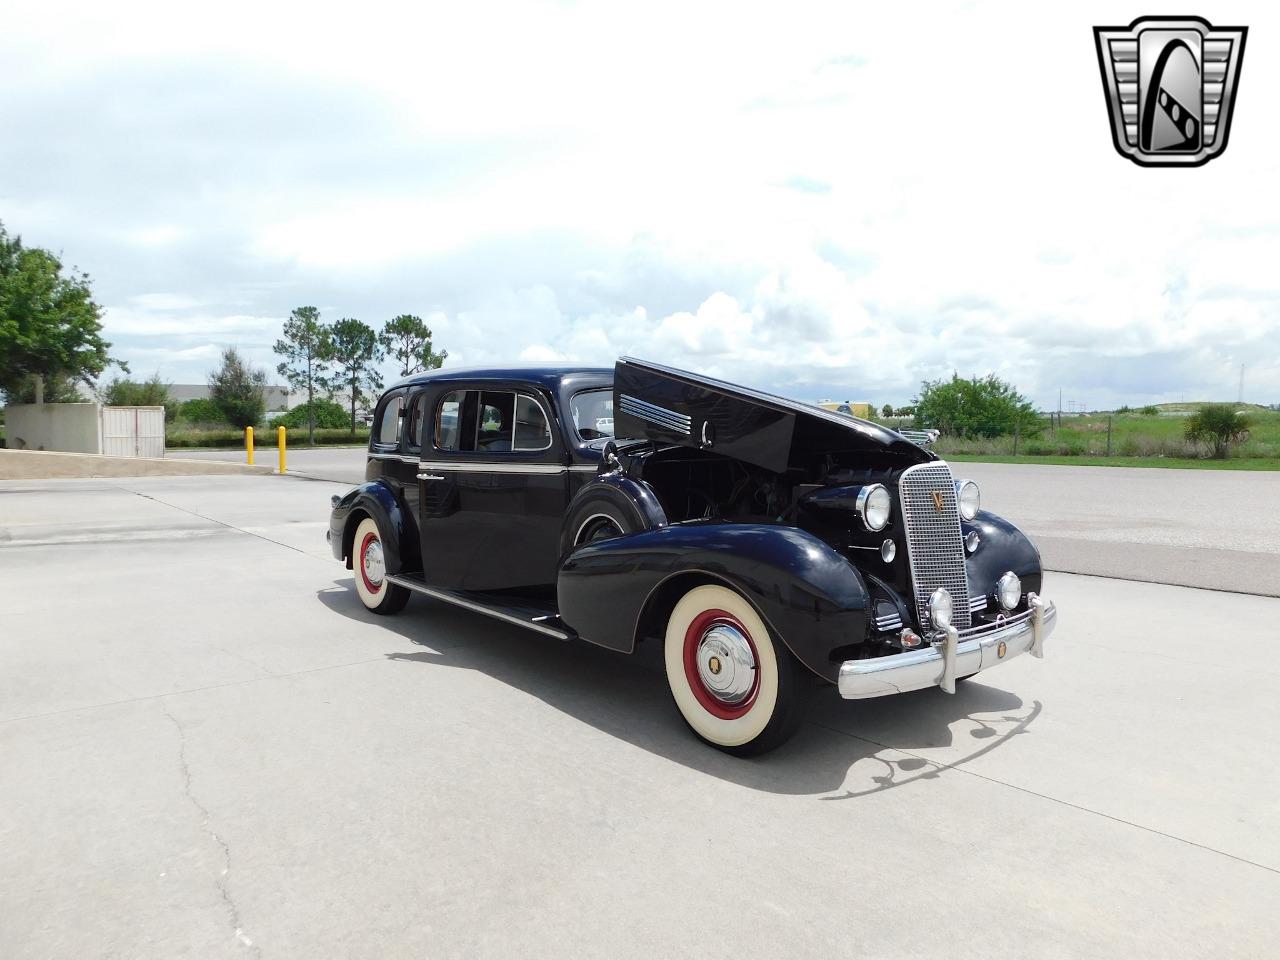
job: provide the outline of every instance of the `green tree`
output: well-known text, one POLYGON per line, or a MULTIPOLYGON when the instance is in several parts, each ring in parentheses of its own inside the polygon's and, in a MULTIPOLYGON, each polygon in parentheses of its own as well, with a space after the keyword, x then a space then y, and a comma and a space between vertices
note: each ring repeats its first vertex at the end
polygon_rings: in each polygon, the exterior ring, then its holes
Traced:
POLYGON ((243 359, 235 348, 225 348, 222 353, 222 365, 209 375, 211 399, 219 408, 228 422, 239 428, 257 425, 265 413, 265 398, 266 372, 251 368, 243 359))
POLYGON ((88 275, 74 270, 64 273, 62 261, 48 250, 24 246, 18 236, 10 237, 0 223, 0 392, 11 397, 30 388, 37 399, 43 399, 44 385, 66 381, 90 383, 112 362, 127 371, 127 367, 109 356, 110 343, 101 338, 101 307, 93 301, 88 275))
POLYGON ((1214 458, 1226 459, 1232 445, 1242 442, 1248 438, 1251 419, 1242 412, 1238 412, 1233 404, 1206 404, 1201 406, 1188 419, 1185 426, 1185 438, 1194 443, 1202 443, 1210 449, 1214 458))
MULTIPOLYGON (((75 380, 62 375, 46 375, 42 377, 42 403, 67 403, 86 402, 90 399, 79 389, 75 380)), ((12 391, 5 392, 6 401, 18 404, 36 403, 35 378, 31 378, 12 391)))
POLYGON ((919 397, 915 399, 915 423, 917 427, 938 429, 948 436, 969 437, 994 437, 1018 432, 1025 437, 1042 432, 1042 425, 1031 403, 1011 385, 991 374, 983 378, 962 378, 954 374, 950 380, 923 381, 919 397))
POLYGON ((101 390, 100 394, 103 404, 111 406, 164 406, 166 422, 172 422, 178 415, 180 404, 172 398, 170 391, 171 383, 165 383, 157 371, 147 380, 141 382, 115 377, 101 390))
POLYGON ((335 369, 333 383, 340 383, 349 391, 351 434, 355 433, 357 403, 366 397, 365 390, 376 391, 382 387, 383 381, 375 365, 384 358, 384 352, 374 329, 355 318, 341 318, 330 327, 330 357, 335 369))
POLYGON ((888 418, 893 416, 893 406, 887 403, 882 406, 881 413, 883 418, 888 418))
POLYGON ((448 355, 447 351, 434 352, 432 340, 433 334, 421 318, 413 315, 399 315, 386 323, 379 337, 379 342, 386 352, 401 367, 401 376, 407 376, 423 371, 440 367, 448 355))
MULTIPOLYGON (((277 366, 278 373, 284 376, 292 389, 306 391, 306 410, 313 410, 317 387, 329 393, 328 375, 331 353, 331 330, 321 322, 319 310, 312 306, 304 306, 295 309, 284 323, 283 337, 274 344, 274 352, 284 359, 277 366)), ((313 416, 307 420, 308 442, 313 444, 315 423, 313 416)))

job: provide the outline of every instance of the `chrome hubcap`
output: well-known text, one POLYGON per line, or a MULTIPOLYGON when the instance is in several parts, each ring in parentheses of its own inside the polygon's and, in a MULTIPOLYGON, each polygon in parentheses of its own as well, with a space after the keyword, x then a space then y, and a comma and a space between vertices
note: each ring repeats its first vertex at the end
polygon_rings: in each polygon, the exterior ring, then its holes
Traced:
POLYGON ((382 583, 385 573, 385 565, 382 547, 380 541, 374 540, 366 547, 362 561, 364 572, 368 581, 376 586, 382 583))
POLYGON ((754 688, 756 665, 751 646, 745 635, 732 625, 718 624, 709 629, 700 640, 696 658, 699 677, 706 689, 717 699, 728 704, 740 703, 748 697, 754 688))

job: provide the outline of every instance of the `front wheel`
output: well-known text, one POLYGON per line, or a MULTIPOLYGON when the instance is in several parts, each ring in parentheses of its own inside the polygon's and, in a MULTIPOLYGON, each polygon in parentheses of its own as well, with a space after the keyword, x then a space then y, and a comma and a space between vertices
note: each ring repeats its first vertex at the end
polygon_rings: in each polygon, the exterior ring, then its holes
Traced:
POLYGON ((402 610, 409 598, 409 589, 387 582, 382 536, 375 521, 367 516, 358 524, 352 544, 352 566, 355 577, 356 592, 366 608, 377 614, 393 614, 402 610))
POLYGON ((675 703, 688 726, 704 741, 726 752, 742 756, 761 754, 782 744, 795 732, 803 717, 802 669, 788 649, 775 640, 755 609, 737 592, 719 585, 701 585, 690 590, 676 604, 668 620, 664 643, 666 674, 675 703))

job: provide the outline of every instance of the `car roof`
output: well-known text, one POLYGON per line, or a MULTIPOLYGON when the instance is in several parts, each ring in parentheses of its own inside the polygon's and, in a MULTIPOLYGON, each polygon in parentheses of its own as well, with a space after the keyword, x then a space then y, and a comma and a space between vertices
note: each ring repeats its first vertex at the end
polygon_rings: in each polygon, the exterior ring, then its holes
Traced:
POLYGON ((399 381, 387 389, 440 382, 493 380, 498 381, 523 381, 537 384, 548 389, 556 389, 566 378, 583 376, 598 377, 608 382, 613 378, 614 370, 613 366, 603 366, 571 364, 554 365, 544 364, 505 364, 493 366, 446 367, 417 374, 399 381))

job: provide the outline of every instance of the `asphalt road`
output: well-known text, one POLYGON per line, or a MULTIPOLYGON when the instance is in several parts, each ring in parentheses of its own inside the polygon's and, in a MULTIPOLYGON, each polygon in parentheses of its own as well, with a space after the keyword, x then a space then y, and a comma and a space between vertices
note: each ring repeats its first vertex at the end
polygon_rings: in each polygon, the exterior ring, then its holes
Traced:
POLYGON ((764 759, 737 761, 698 744, 679 722, 652 651, 635 659, 543 637, 416 597, 395 619, 367 615, 322 539, 331 483, 296 478, 226 477, 1 483, 0 490, 0 808, 0 955, 7 959, 109 957, 648 957, 1273 957, 1280 932, 1280 770, 1269 757, 1280 728, 1279 669, 1251 643, 1280 617, 1280 600, 1071 575, 1046 580, 1062 618, 1044 661, 1020 658, 969 682, 952 698, 934 690, 855 704, 820 695, 797 739, 764 759), (1223 643, 1226 610, 1247 641, 1236 649, 1223 643))
MULTIPOLYGON (((955 463, 955 474, 979 481, 985 507, 1016 522, 1036 540, 1047 567, 1053 570, 1275 596, 1280 596, 1280 472, 1262 472, 955 463)), ((353 484, 363 482, 366 453, 363 448, 297 450, 289 454, 290 472, 353 484)), ((221 459, 244 456, 231 451, 172 451, 169 455, 221 459)), ((274 448, 258 450, 258 463, 274 463, 274 448)))

